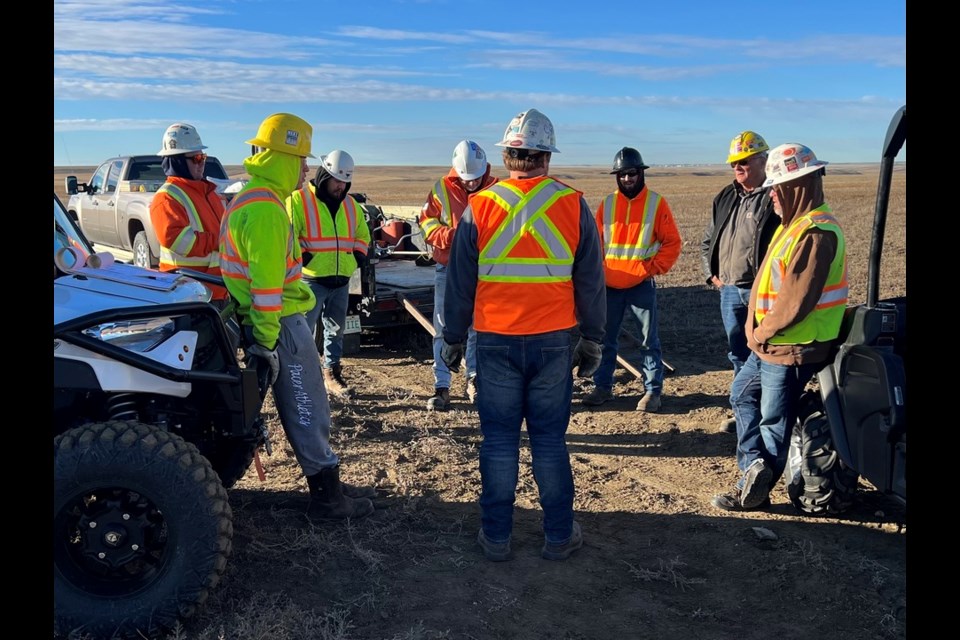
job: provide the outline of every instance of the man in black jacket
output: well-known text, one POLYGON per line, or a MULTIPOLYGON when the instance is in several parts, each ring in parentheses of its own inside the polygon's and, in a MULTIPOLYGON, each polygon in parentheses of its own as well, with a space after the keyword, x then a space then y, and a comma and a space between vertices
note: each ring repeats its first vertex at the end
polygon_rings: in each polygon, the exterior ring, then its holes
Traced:
MULTIPOLYGON (((701 263, 706 282, 720 290, 720 308, 729 348, 728 357, 733 365, 734 377, 749 355, 745 333, 746 316, 750 290, 758 268, 779 222, 779 217, 774 214, 769 189, 761 186, 765 180, 765 167, 769 146, 760 135, 752 131, 742 131, 731 142, 727 160, 734 172, 734 181, 722 189, 713 201, 712 215, 705 230, 701 245, 701 263)), ((727 418, 720 423, 720 431, 735 433, 736 427, 734 418, 727 418)))

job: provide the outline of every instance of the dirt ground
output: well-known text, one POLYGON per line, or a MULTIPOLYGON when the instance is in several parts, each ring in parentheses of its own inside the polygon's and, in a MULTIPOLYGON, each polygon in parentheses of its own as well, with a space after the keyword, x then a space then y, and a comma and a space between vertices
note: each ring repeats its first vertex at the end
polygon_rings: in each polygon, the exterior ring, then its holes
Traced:
MULTIPOLYGON (((713 195, 731 178, 724 168, 651 168, 646 183, 670 201, 685 242, 677 267, 657 281, 664 358, 675 370, 666 376, 662 412, 653 415, 634 411, 643 387, 626 369, 618 368, 614 401, 593 410, 579 404, 589 385, 577 379, 567 440, 576 484, 575 512, 584 532, 584 547, 564 563, 541 560, 540 512, 525 439, 515 513, 512 561, 488 563, 474 542, 479 525, 479 415, 465 397, 462 376, 454 375, 454 409, 445 413, 426 412, 425 404, 433 389, 432 356, 426 332, 417 326, 395 333, 365 333, 359 354, 344 358, 345 375, 358 394, 349 404, 333 401, 334 443, 347 481, 378 487, 375 514, 355 522, 314 526, 305 519, 306 485, 269 401, 265 407, 275 451, 261 457, 266 478, 261 482, 253 467, 230 493, 235 529, 230 567, 204 607, 170 638, 225 639, 530 639, 601 640, 617 638, 766 640, 770 638, 885 639, 906 637, 906 513, 863 482, 854 508, 840 517, 816 518, 797 513, 782 486, 773 491, 771 510, 733 515, 710 506, 711 496, 729 489, 737 478, 734 435, 717 432, 717 424, 730 414, 727 394, 733 373, 726 358, 716 292, 704 286, 699 269, 699 244, 713 195)), ((839 165, 829 170, 824 189, 847 234, 852 302, 866 298, 867 265, 878 165, 839 165)), ((379 205, 419 204, 444 168, 358 167, 354 191, 364 191, 379 205)), ((895 174, 881 277, 881 298, 906 294, 905 167, 895 174)), ((561 168, 551 173, 584 191, 591 206, 616 186, 605 168, 561 168)), ((624 357, 638 363, 629 340, 622 340, 624 357)))

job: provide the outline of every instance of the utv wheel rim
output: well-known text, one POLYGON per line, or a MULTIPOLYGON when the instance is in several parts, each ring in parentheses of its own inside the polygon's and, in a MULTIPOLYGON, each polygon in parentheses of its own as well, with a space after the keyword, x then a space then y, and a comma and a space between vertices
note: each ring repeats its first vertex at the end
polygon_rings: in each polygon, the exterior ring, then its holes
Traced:
POLYGON ((167 523, 157 507, 147 496, 125 488, 109 487, 80 493, 66 503, 55 520, 55 563, 66 579, 82 590, 102 596, 128 595, 155 580, 164 571, 168 538, 167 523))

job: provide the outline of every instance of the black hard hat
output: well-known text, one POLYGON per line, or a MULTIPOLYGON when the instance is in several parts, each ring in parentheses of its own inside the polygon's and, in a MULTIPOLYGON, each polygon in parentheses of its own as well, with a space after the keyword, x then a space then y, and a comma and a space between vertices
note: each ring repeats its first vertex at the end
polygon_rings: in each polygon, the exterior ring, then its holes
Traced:
POLYGON ((644 164, 640 153, 635 149, 628 147, 623 147, 615 156, 613 164, 613 170, 609 173, 615 174, 626 169, 634 168, 639 169, 645 169, 650 167, 644 164))

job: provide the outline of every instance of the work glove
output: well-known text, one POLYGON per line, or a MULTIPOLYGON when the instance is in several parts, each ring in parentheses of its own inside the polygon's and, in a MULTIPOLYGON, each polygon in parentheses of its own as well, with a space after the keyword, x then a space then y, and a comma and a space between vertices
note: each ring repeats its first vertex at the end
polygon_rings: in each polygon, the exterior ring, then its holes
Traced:
POLYGON ((599 367, 601 359, 602 348, 599 343, 581 337, 576 346, 573 357, 573 366, 577 367, 577 376, 580 378, 591 378, 599 367))
POLYGON ((280 368, 279 358, 276 349, 271 350, 257 343, 255 343, 245 348, 245 363, 247 367, 252 367, 256 369, 258 374, 258 379, 262 385, 261 394, 265 393, 266 388, 274 384, 279 374, 280 368))
POLYGON ((460 368, 460 364, 464 353, 464 343, 449 343, 444 338, 440 354, 443 361, 452 372, 459 372, 460 368))

